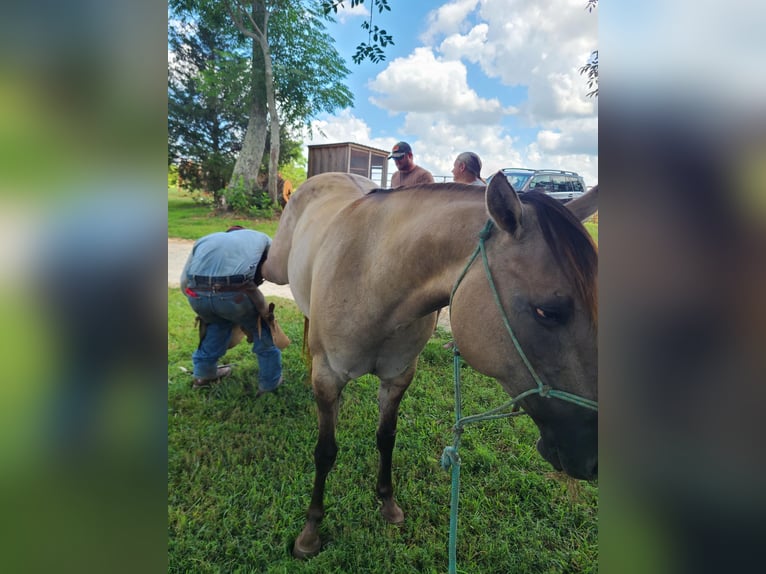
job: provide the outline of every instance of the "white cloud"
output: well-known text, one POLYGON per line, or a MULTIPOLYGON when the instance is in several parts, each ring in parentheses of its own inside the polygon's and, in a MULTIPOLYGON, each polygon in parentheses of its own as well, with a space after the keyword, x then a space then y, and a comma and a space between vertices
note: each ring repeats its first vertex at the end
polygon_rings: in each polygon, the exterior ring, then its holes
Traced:
POLYGON ((597 117, 561 120, 551 123, 550 129, 543 129, 538 132, 536 140, 527 146, 525 154, 528 159, 528 167, 570 170, 575 171, 583 176, 587 185, 595 185, 598 181, 598 157, 597 142, 593 136, 597 128, 597 117))
POLYGON ((565 73, 551 73, 531 84, 528 90, 529 98, 527 103, 521 107, 527 115, 543 123, 560 118, 575 117, 593 117, 596 101, 585 96, 586 84, 584 77, 565 73))
POLYGON ((340 23, 345 24, 350 20, 361 17, 365 17, 369 16, 370 9, 369 2, 362 4, 358 4, 352 8, 350 2, 347 1, 340 5, 339 4, 337 13, 330 12, 340 23))
POLYGON ((545 151, 552 154, 583 154, 597 154, 597 148, 592 136, 597 128, 597 118, 589 118, 585 119, 571 119, 552 122, 549 129, 539 130, 536 142, 545 151))
POLYGON ((481 23, 470 29, 467 34, 453 34, 449 36, 443 41, 439 47, 439 51, 447 58, 457 60, 462 58, 474 63, 479 62, 481 55, 491 51, 492 47, 487 45, 487 34, 490 27, 485 23, 481 23))
MULTIPOLYGON (((488 76, 496 78, 508 86, 527 86, 529 90, 529 103, 523 108, 533 121, 542 121, 572 115, 593 115, 594 102, 586 96, 587 88, 585 80, 578 71, 593 50, 597 48, 597 12, 588 13, 582 0, 540 0, 534 3, 523 0, 482 0, 479 5, 478 15, 481 22, 466 32, 446 32, 438 50, 446 59, 462 59, 477 63, 488 76)), ((439 25, 437 20, 424 36, 436 37, 448 27, 439 25)))
MULTIPOLYGON (((376 138, 371 136, 371 127, 363 120, 356 117, 350 109, 345 109, 339 113, 326 119, 318 119, 311 122, 313 137, 310 137, 308 130, 304 129, 302 136, 305 146, 331 143, 352 142, 380 149, 387 150, 393 145, 391 138, 376 138)), ((304 157, 308 157, 307 147, 303 148, 304 157)))
POLYGON ((488 99, 482 98, 467 84, 467 71, 463 62, 437 60, 430 49, 421 47, 405 58, 397 58, 392 62, 368 84, 369 88, 381 95, 371 98, 372 103, 393 113, 402 112, 420 112, 429 113, 438 112, 454 116, 462 116, 464 122, 483 124, 496 124, 501 121, 503 115, 514 112, 514 109, 505 109, 497 98, 488 99))
POLYGON ((468 15, 474 11, 479 1, 480 0, 457 0, 455 1, 446 3, 437 9, 429 13, 426 32, 421 36, 421 40, 426 44, 431 44, 435 36, 439 34, 448 35, 462 31, 466 26, 466 22, 468 15))

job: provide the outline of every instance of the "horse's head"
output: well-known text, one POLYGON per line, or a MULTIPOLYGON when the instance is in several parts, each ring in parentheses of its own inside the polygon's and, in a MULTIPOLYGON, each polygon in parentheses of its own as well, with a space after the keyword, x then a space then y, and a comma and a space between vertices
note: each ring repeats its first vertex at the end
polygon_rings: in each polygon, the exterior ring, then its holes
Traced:
POLYGON ((486 188, 486 204, 493 224, 490 232, 484 234, 484 254, 479 253, 455 291, 451 306, 452 328, 456 343, 466 361, 478 370, 497 379, 511 396, 516 397, 525 391, 534 390, 519 401, 542 433, 537 446, 539 453, 558 470, 580 479, 594 479, 597 475, 597 411, 591 408, 597 399, 597 249, 580 221, 595 211, 594 192, 565 206, 543 194, 527 193, 520 199, 503 175, 499 172, 486 188))

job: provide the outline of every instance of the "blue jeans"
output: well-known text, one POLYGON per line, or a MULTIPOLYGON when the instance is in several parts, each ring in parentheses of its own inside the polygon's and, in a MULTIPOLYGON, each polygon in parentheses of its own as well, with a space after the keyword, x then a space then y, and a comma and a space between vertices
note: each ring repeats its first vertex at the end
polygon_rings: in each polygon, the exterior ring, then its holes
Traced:
POLYGON ((258 337, 257 321, 259 315, 252 301, 244 292, 232 291, 226 292, 198 291, 191 287, 198 297, 186 296, 192 308, 208 325, 205 336, 198 348, 192 355, 194 376, 201 378, 215 378, 218 360, 227 352, 227 346, 234 325, 238 323, 253 334, 253 352, 257 356, 259 367, 259 390, 270 391, 276 387, 282 375, 281 351, 274 345, 270 331, 266 323, 261 321, 261 338, 258 337))

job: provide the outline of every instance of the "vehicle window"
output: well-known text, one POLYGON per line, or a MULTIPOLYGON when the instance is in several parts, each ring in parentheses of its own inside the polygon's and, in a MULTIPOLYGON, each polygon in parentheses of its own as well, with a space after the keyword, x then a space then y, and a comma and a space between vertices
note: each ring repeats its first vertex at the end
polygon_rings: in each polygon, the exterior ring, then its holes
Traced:
POLYGON ((553 190, 553 183, 549 175, 534 176, 532 180, 529 187, 530 191, 537 191, 545 193, 552 192, 553 190))
POLYGON ((584 187, 581 180, 577 179, 572 183, 574 191, 578 192, 582 192, 584 191, 584 187))
POLYGON ((553 192, 572 192, 572 187, 571 178, 567 176, 552 176, 551 178, 553 185, 553 192))
POLYGON ((531 175, 522 173, 506 173, 505 175, 513 189, 517 191, 521 190, 529 179, 531 175))

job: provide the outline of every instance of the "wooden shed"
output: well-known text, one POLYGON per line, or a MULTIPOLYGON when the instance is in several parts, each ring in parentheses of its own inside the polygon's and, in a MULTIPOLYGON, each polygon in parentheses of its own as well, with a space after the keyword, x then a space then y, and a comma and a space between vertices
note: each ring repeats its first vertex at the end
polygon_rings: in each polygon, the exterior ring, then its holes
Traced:
POLYGON ((308 164, 307 177, 327 172, 337 172, 352 173, 367 177, 383 188, 388 187, 388 176, 387 172, 389 151, 387 151, 349 142, 344 143, 308 145, 308 164))

